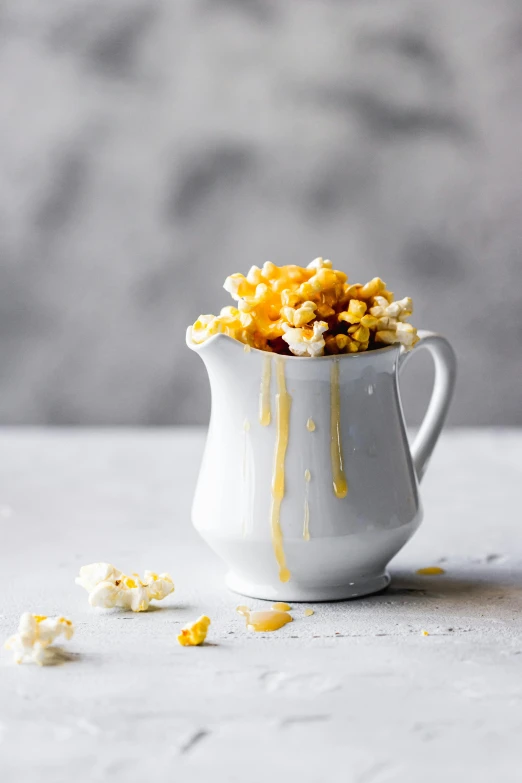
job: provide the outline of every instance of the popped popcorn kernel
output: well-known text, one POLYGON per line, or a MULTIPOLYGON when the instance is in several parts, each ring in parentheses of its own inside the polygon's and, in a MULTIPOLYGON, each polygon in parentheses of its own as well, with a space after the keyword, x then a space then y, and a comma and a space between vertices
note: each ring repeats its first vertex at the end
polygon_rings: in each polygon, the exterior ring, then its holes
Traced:
POLYGON ((327 268, 332 269, 332 262, 329 260, 325 260, 320 257, 318 257, 308 264, 307 269, 320 270, 318 269, 327 268))
POLYGON ((42 666, 53 663, 53 642, 61 636, 68 640, 72 638, 74 631, 74 627, 72 621, 62 616, 52 618, 42 615, 26 613, 21 615, 17 633, 8 638, 4 645, 5 649, 12 651, 14 660, 17 664, 26 663, 35 663, 42 666))
POLYGON ((262 267, 252 266, 247 275, 235 273, 226 278, 224 287, 234 301, 234 306, 223 307, 219 315, 201 315, 192 326, 192 339, 195 344, 201 344, 216 334, 225 334, 252 348, 289 355, 315 357, 327 354, 356 353, 379 348, 385 345, 398 344, 407 349, 413 348, 418 339, 416 329, 407 321, 413 312, 412 300, 408 296, 396 301, 383 280, 377 276, 365 284, 349 284, 346 273, 333 269, 332 261, 318 257, 304 267, 289 265, 279 267, 268 261, 262 267))
POLYGON ((386 284, 378 277, 376 277, 364 285, 359 288, 358 293, 359 297, 363 299, 370 299, 376 296, 382 292, 386 290, 386 284))
POLYGON ((314 319, 317 306, 314 302, 306 301, 296 309, 296 308, 288 306, 289 307, 282 307, 281 314, 291 326, 298 327, 304 326, 310 321, 314 319))
POLYGON ((183 646, 196 646, 200 645, 205 641, 211 621, 208 616, 202 615, 196 622, 186 624, 177 637, 179 644, 183 646))
POLYGON ((297 356, 319 356, 324 354, 325 341, 322 334, 327 330, 328 326, 325 322, 315 322, 311 328, 292 328, 287 324, 283 324, 284 333, 282 338, 289 346, 292 353, 297 356))
POLYGON ((91 606, 101 608, 120 608, 137 612, 146 611, 149 607, 151 600, 162 600, 175 590, 171 576, 166 573, 157 574, 151 571, 145 571, 142 579, 136 572, 130 576, 126 575, 109 563, 95 563, 81 567, 79 576, 75 578, 75 583, 85 588, 89 594, 89 602, 91 606))
POLYGON ((337 349, 341 352, 345 349, 350 341, 350 339, 347 335, 341 334, 337 334, 334 339, 335 339, 337 349))
POLYGON ((357 299, 353 299, 349 301, 348 310, 339 314, 338 319, 340 321, 345 321, 351 324, 360 323, 361 319, 365 314, 367 309, 367 303, 357 299))

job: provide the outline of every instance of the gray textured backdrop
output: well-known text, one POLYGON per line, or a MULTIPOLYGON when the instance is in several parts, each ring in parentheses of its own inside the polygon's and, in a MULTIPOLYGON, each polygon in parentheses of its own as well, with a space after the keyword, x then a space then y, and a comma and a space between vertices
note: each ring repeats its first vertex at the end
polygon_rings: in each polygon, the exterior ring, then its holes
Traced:
MULTIPOLYGON (((185 326, 201 312, 216 311, 227 299, 220 287, 226 274, 269 259, 277 263, 306 263, 317 255, 328 256, 355 281, 380 274, 396 292, 414 296, 416 325, 441 330, 453 340, 461 361, 460 385, 452 414, 453 423, 522 424, 520 393, 522 305, 520 269, 521 235, 522 4, 514 0, 90 0, 3 0, 0 6, 0 264, 0 421, 4 423, 160 424, 205 421, 209 410, 204 366, 184 346, 185 326)), ((405 392, 412 419, 418 420, 430 381, 429 363, 418 357, 405 392)))

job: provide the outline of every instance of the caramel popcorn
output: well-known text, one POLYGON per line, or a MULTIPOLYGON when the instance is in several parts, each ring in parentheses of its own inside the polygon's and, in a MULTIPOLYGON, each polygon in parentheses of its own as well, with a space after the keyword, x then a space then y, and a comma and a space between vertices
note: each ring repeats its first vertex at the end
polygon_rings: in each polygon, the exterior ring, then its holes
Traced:
POLYGON ((192 326, 192 340, 198 345, 218 333, 226 334, 248 346, 281 354, 314 357, 331 354, 357 353, 397 343, 409 350, 418 340, 416 329, 406 321, 413 312, 412 300, 408 297, 395 301, 393 294, 378 276, 364 284, 349 284, 346 273, 333 269, 331 261, 318 257, 306 267, 291 265, 279 267, 268 261, 261 268, 253 266, 246 276, 236 272, 226 279, 224 287, 237 305, 224 307, 218 316, 202 314, 192 326))
POLYGON ((196 646, 200 645, 205 641, 209 627, 211 623, 210 618, 204 615, 199 617, 197 621, 186 624, 177 637, 179 644, 183 646, 196 646))

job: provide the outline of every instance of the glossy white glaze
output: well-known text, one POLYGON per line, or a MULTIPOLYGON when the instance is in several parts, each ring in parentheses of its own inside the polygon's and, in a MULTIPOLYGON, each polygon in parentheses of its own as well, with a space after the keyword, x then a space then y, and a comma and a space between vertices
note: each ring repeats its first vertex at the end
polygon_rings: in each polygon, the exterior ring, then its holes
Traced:
MULTIPOLYGON (((339 599, 375 592, 388 584, 386 565, 419 526, 422 516, 415 469, 420 477, 441 430, 455 382, 455 357, 448 343, 439 336, 424 332, 418 345, 428 347, 436 357, 436 384, 428 413, 415 445, 415 468, 409 449, 399 396, 398 369, 404 362, 397 345, 366 353, 320 358, 272 357, 272 362, 284 362, 286 386, 291 398, 288 445, 285 462, 285 491, 280 514, 285 558, 292 577, 285 584, 280 581, 271 533, 271 505, 277 421, 273 417, 266 427, 259 422, 259 395, 266 375, 267 353, 256 350, 245 352, 242 344, 224 335, 217 335, 201 345, 193 344, 188 330, 186 343, 202 357, 209 375, 212 394, 212 415, 193 507, 193 523, 202 536, 230 567, 228 583, 232 590, 260 598, 299 601, 339 599), (340 393, 340 441, 348 491, 346 497, 336 497, 333 488, 331 436, 331 369, 337 362, 340 393), (304 471, 312 473, 308 491, 310 540, 303 539, 304 471), (316 427, 311 433, 306 424, 311 417, 316 427), (246 432, 244 421, 251 422, 246 432)), ((273 410, 276 381, 274 370, 271 374, 271 398, 273 410)))

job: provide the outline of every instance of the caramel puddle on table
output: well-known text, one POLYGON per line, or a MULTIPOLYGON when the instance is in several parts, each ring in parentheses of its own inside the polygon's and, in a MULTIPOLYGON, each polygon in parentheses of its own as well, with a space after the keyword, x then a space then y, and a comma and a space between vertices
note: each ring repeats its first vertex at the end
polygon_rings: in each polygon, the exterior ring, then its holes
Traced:
POLYGON ((277 602, 272 605, 271 609, 277 611, 287 612, 287 611, 291 610, 292 607, 288 604, 284 602, 277 602))
POLYGON ((289 422, 292 399, 286 390, 285 369, 284 360, 277 358, 276 365, 277 393, 275 397, 276 407, 276 441, 274 459, 272 484, 271 524, 272 543, 276 560, 279 566, 279 578, 281 582, 287 582, 290 578, 290 572, 286 566, 282 532, 280 522, 281 503, 285 493, 285 460, 289 434, 289 422))
POLYGON ((314 432, 316 428, 316 426, 314 421, 312 418, 308 418, 306 425, 308 431, 310 432, 314 432))
POLYGON ((334 361, 331 368, 330 389, 330 437, 331 461, 333 485, 335 495, 341 499, 347 496, 348 489, 347 483, 344 471, 344 463, 341 439, 340 420, 340 396, 339 373, 339 361, 334 361))
POLYGON ((268 426, 271 421, 270 384, 271 386, 271 356, 269 355, 264 357, 261 384, 259 406, 259 420, 262 426, 268 426))
POLYGON ((304 518, 303 529, 303 537, 306 542, 310 540, 309 524, 310 520, 309 499, 309 485, 311 478, 311 474, 309 470, 310 469, 306 469, 304 474, 305 482, 304 518))
POLYGON ((443 568, 436 566, 421 568, 416 571, 416 574, 426 576, 433 576, 445 574, 445 570, 443 568))
MULTIPOLYGON (((248 419, 249 418, 245 418, 243 424, 243 430, 244 434, 243 439, 243 465, 242 476, 243 480, 244 492, 246 491, 247 477, 247 454, 248 438, 248 434, 250 430, 250 423, 248 419)), ((242 528, 242 535, 246 537, 246 527, 247 523, 246 516, 246 510, 243 511, 242 528)))
POLYGON ((286 611, 272 610, 256 611, 252 612, 245 606, 237 606, 237 612, 246 618, 247 628, 257 632, 275 631, 294 620, 286 611))

